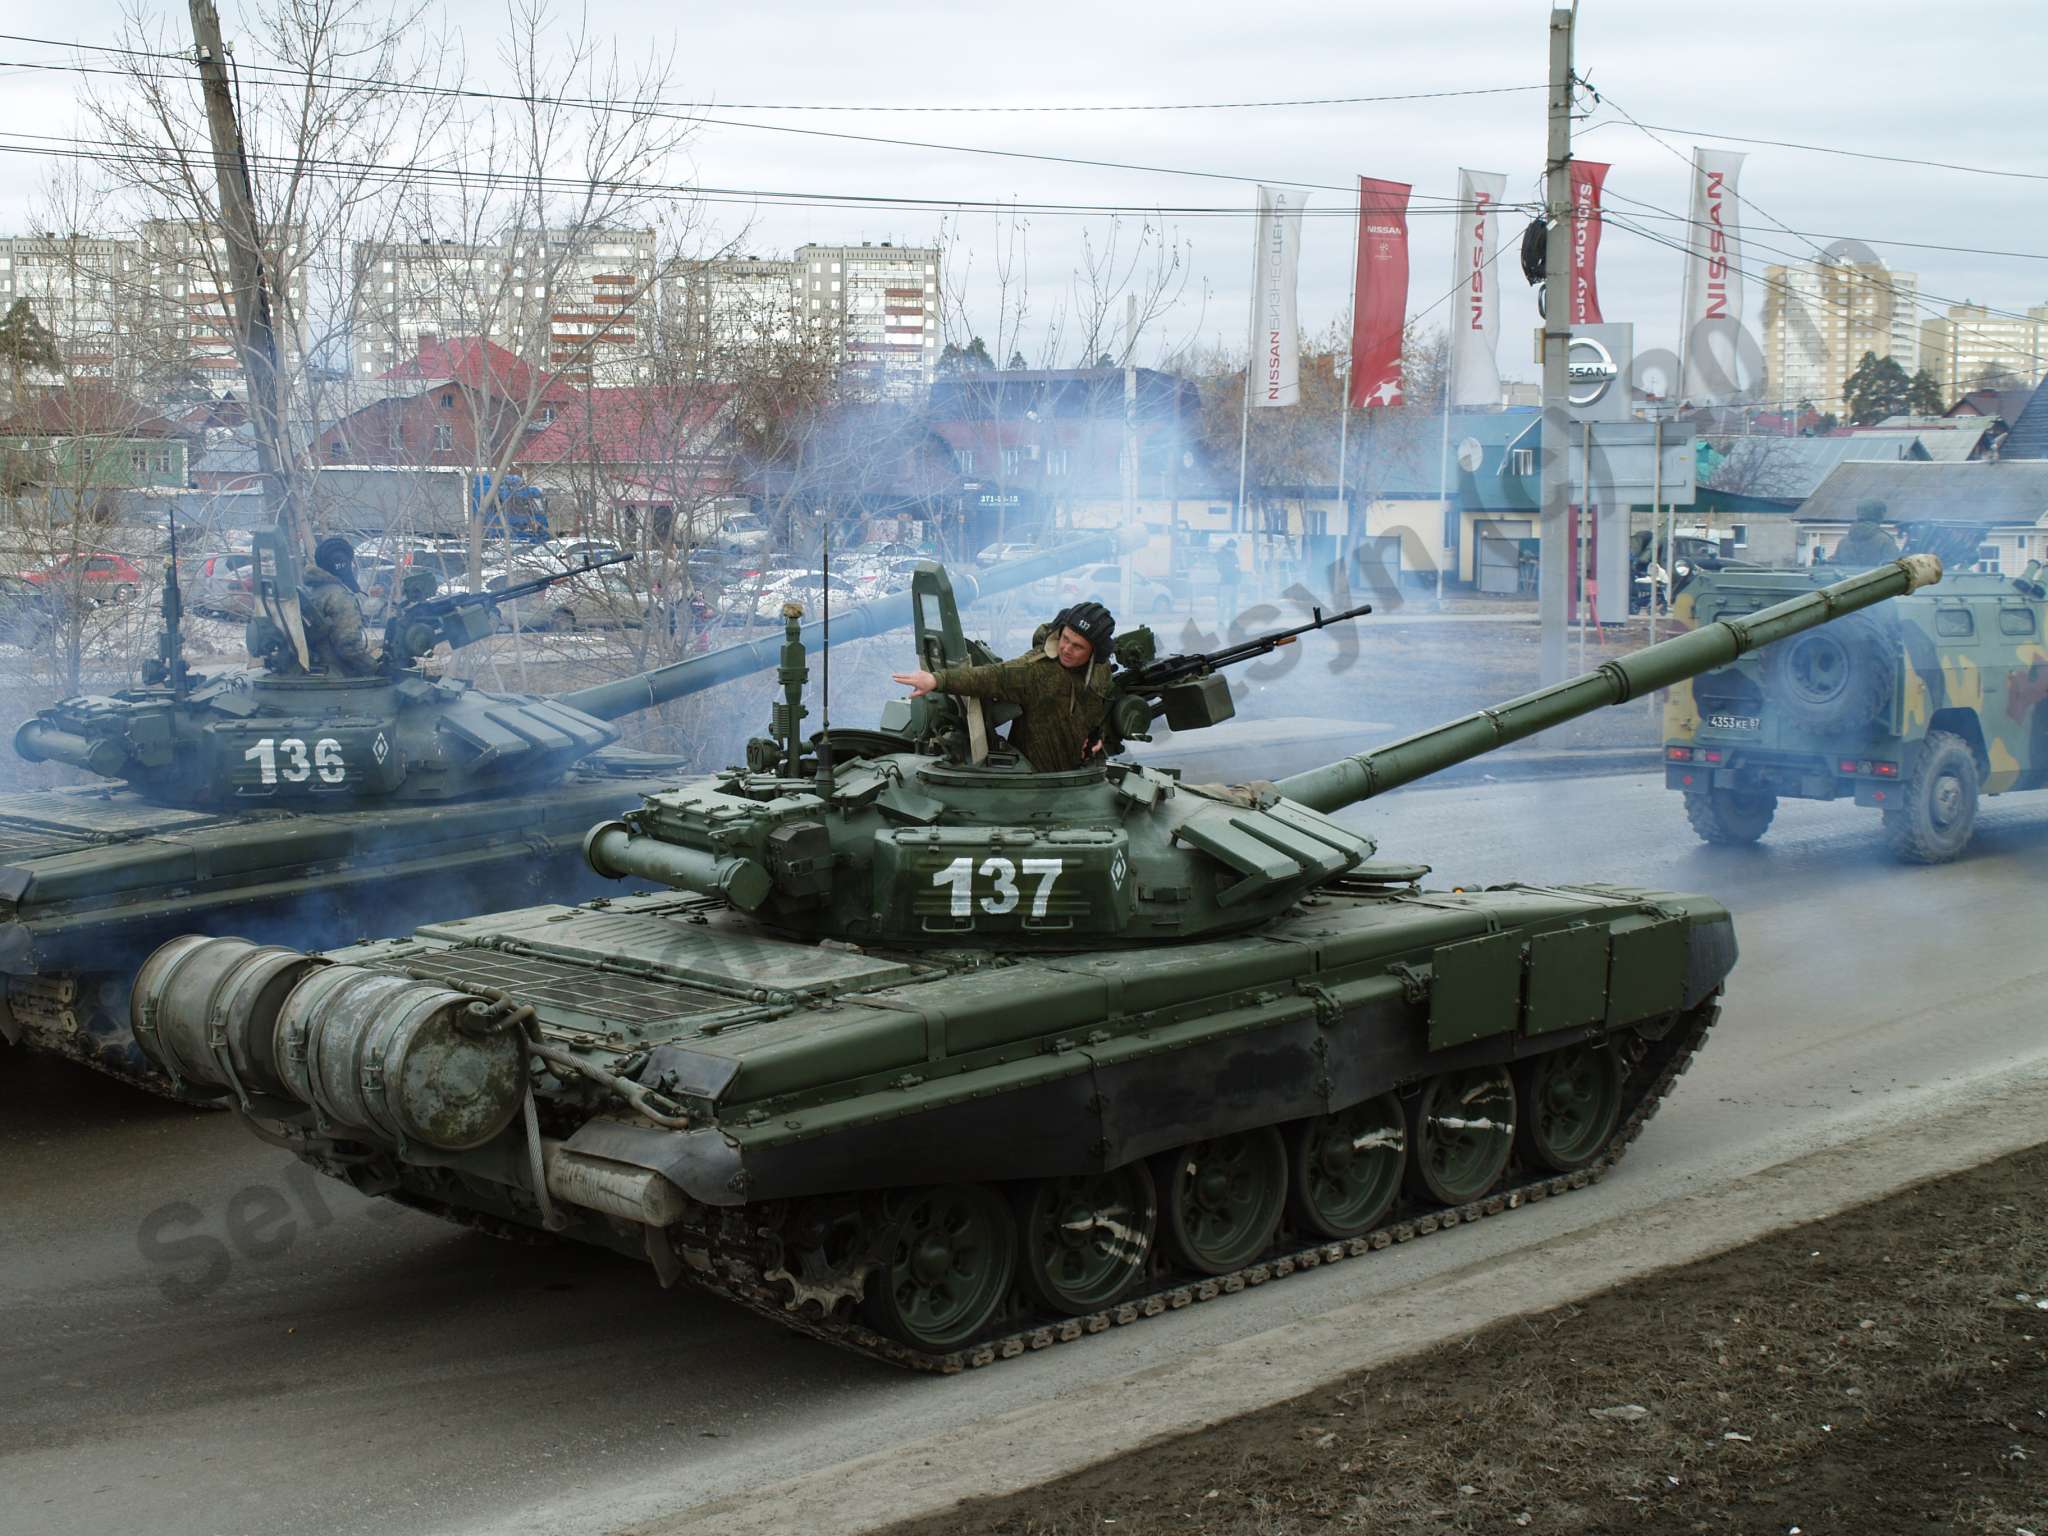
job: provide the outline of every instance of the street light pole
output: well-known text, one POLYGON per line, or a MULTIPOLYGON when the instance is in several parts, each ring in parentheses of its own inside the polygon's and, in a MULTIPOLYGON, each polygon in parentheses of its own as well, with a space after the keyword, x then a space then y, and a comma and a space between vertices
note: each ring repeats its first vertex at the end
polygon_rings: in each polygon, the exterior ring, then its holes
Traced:
POLYGON ((1563 681, 1566 675, 1566 627, 1569 608, 1571 559, 1568 505, 1568 348, 1570 336, 1570 158, 1573 10, 1560 6, 1551 12, 1549 31, 1548 133, 1545 194, 1546 231, 1542 368, 1543 402, 1540 483, 1539 561, 1540 679, 1546 685, 1563 681))

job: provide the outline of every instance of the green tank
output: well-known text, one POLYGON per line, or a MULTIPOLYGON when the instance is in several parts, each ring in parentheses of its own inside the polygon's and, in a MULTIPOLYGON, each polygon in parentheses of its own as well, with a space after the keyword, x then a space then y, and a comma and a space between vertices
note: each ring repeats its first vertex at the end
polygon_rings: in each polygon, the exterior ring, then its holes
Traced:
MULTIPOLYGON (((505 1234, 547 1232, 647 1258, 664 1282, 689 1280, 792 1327, 901 1365, 953 1371, 1120 1324, 1584 1185, 1617 1158, 1704 1040, 1737 951, 1729 913, 1709 897, 1598 886, 1427 890, 1424 865, 1389 861, 1334 812, 1607 704, 1638 698, 1760 646, 1940 578, 1936 561, 1905 561, 1613 661, 1580 678, 1271 785, 1205 786, 1109 759, 1069 772, 1030 772, 968 703, 936 696, 891 702, 876 729, 796 732, 800 670, 748 767, 678 785, 591 829, 584 846, 596 872, 658 881, 666 891, 452 919, 323 955, 198 935, 170 942, 144 965, 131 1000, 137 1038, 180 1083, 234 1100, 263 1135, 361 1190, 505 1234)), ((1220 657, 1156 657, 1144 631, 1125 636, 1104 744, 1110 754, 1158 720, 1195 730, 1232 711, 1220 657)), ((915 578, 917 649, 926 668, 987 654, 963 638, 942 572, 915 578)))
MULTIPOLYGON (((109 782, 0 796, 0 1040, 55 1052, 163 1091, 168 1085, 133 1044, 126 1000, 136 967, 164 939, 200 928, 318 947, 406 929, 448 909, 487 911, 548 899, 577 900, 608 888, 581 858, 581 838, 594 820, 676 781, 681 760, 621 748, 617 719, 777 665, 779 636, 690 657, 656 670, 551 697, 496 692, 433 676, 417 664, 443 644, 456 648, 490 635, 502 596, 437 598, 409 607, 385 627, 385 670, 364 679, 242 665, 194 676, 179 658, 176 586, 166 579, 164 641, 144 687, 59 701, 20 726, 15 749, 28 761, 69 764, 109 782)), ((1116 538, 1090 537, 965 578, 965 596, 990 596, 1116 554, 1116 538)), ((910 623, 907 592, 832 614, 834 638, 875 634, 910 623)))

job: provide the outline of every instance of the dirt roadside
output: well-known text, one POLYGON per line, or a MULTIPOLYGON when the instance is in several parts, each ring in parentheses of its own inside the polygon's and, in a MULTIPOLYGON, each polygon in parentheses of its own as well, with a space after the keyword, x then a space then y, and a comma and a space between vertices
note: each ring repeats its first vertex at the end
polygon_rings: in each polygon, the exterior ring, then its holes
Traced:
POLYGON ((1333 1531, 1787 1533, 2048 1532, 2048 1209, 2038 1197, 2048 1170, 2047 1145, 1565 1308, 1503 1322, 1423 1356, 1353 1376, 1310 1395, 1022 1493, 890 1527, 887 1536, 1079 1536, 1202 1532, 1242 1536, 1333 1531))

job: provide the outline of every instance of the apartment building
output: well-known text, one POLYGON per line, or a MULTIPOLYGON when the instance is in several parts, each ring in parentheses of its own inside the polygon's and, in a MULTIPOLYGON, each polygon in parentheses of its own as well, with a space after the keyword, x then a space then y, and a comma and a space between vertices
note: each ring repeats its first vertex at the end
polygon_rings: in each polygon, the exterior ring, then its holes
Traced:
POLYGON ((730 377, 793 349, 803 333, 803 267, 796 260, 747 256, 687 264, 665 279, 662 296, 662 322, 692 376, 717 379, 730 377))
POLYGON ((806 245, 795 251, 805 320, 825 327, 834 338, 847 380, 862 392, 884 399, 919 399, 928 391, 939 352, 939 250, 932 248, 863 243, 857 246, 806 245))
MULTIPOLYGON (((141 261, 146 264, 149 299, 145 314, 160 336, 168 338, 172 354, 191 382, 215 396, 231 392, 245 398, 247 383, 235 337, 233 292, 226 237, 218 228, 180 219, 145 222, 137 244, 141 261)), ((299 235, 270 240, 266 254, 266 280, 270 292, 272 322, 283 366, 289 371, 307 356, 310 325, 299 235)))
POLYGON ((651 228, 517 236, 481 243, 447 240, 359 243, 353 253, 356 299, 352 328, 353 374, 360 379, 377 378, 416 352, 424 341, 477 336, 560 373, 566 382, 611 384, 641 382, 650 376, 649 339, 654 317, 655 236, 651 228))
POLYGON ((1767 266, 1764 276, 1765 398, 1788 406, 1807 400, 1825 410, 1839 405, 1844 383, 1866 352, 1892 359, 1910 375, 1922 367, 1918 276, 1873 262, 1827 260, 1767 266))
POLYGON ((89 377, 114 378, 132 349, 132 300, 141 285, 137 251, 132 241, 88 236, 47 234, 0 239, 0 313, 25 298, 39 322, 54 334, 69 372, 89 377))
POLYGON ((1967 304, 1950 306, 1945 316, 1927 320, 1922 327, 1922 345, 1927 365, 1950 400, 1958 400, 1987 379, 2015 378, 2032 387, 2048 376, 2048 305, 2030 306, 2023 315, 1993 313, 1987 306, 1967 304))

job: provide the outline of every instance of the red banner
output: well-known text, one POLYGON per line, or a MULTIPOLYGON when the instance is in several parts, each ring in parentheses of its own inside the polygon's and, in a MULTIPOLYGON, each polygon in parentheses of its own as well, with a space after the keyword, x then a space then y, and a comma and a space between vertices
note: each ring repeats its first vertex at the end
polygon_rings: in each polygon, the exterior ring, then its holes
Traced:
POLYGON ((1403 384, 1402 354, 1409 271, 1406 214, 1411 185, 1359 177, 1360 198, 1348 402, 1355 409, 1401 404, 1403 384))
POLYGON ((1570 190, 1572 203, 1570 321, 1573 325, 1602 323, 1597 284, 1597 258, 1602 222, 1600 215, 1602 187, 1610 165, 1575 159, 1570 164, 1570 190))

